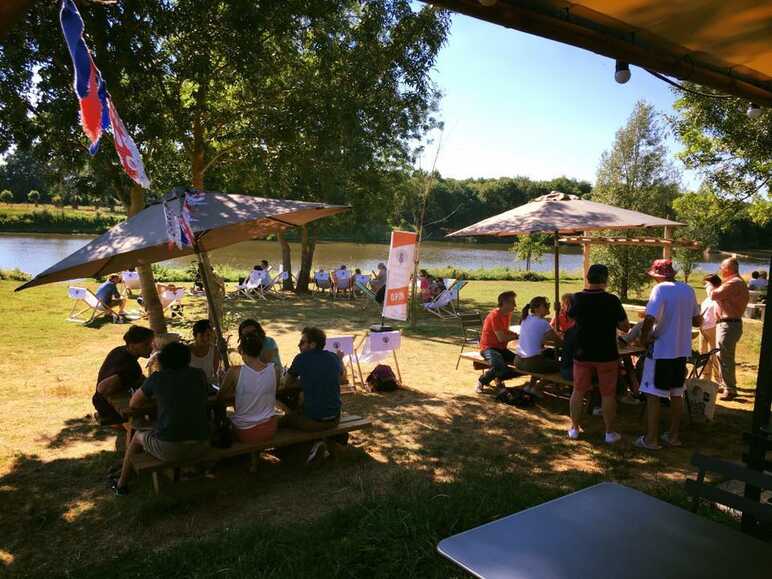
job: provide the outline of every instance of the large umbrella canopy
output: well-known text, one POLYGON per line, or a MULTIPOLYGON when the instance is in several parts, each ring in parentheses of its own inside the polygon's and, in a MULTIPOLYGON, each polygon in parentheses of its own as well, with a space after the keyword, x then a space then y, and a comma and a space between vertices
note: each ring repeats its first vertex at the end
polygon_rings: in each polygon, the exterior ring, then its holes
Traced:
POLYGON ((526 204, 486 219, 450 234, 449 237, 473 236, 491 236, 504 237, 535 233, 570 233, 597 230, 679 226, 680 223, 634 211, 582 199, 576 196, 554 191, 526 204))
MULTIPOLYGON (((129 219, 115 226, 80 249, 19 287, 17 291, 42 284, 87 277, 95 277, 124 270, 139 264, 148 264, 194 254, 194 247, 187 246, 181 249, 169 245, 163 205, 159 203, 148 207, 129 219)), ((193 207, 191 225, 200 251, 207 251, 246 240, 261 237, 296 226, 301 226, 317 219, 346 211, 349 207, 297 201, 205 192, 202 201, 193 207)))

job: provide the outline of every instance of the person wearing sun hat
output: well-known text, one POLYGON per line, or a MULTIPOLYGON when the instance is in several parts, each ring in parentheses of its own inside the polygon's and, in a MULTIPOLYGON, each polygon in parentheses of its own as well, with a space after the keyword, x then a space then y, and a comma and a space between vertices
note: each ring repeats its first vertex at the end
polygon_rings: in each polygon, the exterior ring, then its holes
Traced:
POLYGON ((662 435, 662 441, 669 446, 682 446, 679 435, 680 421, 683 412, 686 372, 686 361, 692 350, 691 328, 700 326, 702 321, 695 291, 687 284, 675 280, 676 272, 670 259, 655 260, 647 273, 657 281, 651 292, 646 308, 640 342, 648 346, 640 389, 647 397, 647 433, 636 440, 634 445, 649 450, 657 450, 661 448, 658 434, 661 403, 661 398, 670 399, 671 415, 670 430, 662 435))

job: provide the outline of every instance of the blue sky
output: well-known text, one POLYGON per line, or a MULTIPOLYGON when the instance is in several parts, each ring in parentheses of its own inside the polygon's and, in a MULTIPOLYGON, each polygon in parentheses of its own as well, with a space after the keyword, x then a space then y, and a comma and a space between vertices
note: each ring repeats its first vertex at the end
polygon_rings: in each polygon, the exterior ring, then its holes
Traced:
MULTIPOLYGON (((614 60, 584 50, 455 14, 448 41, 439 54, 433 78, 442 91, 441 114, 445 127, 437 167, 443 176, 456 178, 524 175, 536 179, 547 179, 563 175, 594 181, 601 153, 612 145, 615 131, 624 124, 637 100, 645 99, 662 112, 671 112, 674 97, 667 84, 632 66, 632 79, 622 86, 614 81, 614 60)), ((424 169, 430 168, 435 154, 431 147, 420 163, 424 169)), ((693 174, 685 173, 683 184, 694 187, 699 181, 693 174)), ((669 146, 674 153, 680 146, 672 139, 669 146)))

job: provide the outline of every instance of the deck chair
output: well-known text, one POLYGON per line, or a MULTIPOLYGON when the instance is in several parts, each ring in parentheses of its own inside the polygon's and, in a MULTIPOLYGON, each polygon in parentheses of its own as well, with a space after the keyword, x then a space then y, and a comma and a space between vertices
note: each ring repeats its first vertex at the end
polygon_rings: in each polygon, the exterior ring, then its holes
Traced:
POLYGON ((282 288, 282 284, 284 280, 289 279, 291 274, 287 272, 281 271, 272 278, 269 281, 266 285, 261 285, 258 289, 264 299, 266 296, 282 297, 280 291, 282 288))
POLYGON ((369 287, 370 277, 369 275, 361 274, 354 274, 352 281, 352 292, 355 297, 362 297, 367 295, 359 289, 360 285, 365 287, 369 287))
POLYGON ((375 292, 365 283, 357 279, 354 280, 354 285, 357 291, 363 296, 367 299, 363 309, 368 307, 372 303, 379 305, 376 296, 375 292))
POLYGON ((483 319, 479 311, 459 313, 459 317, 462 333, 461 345, 461 349, 457 360, 456 371, 459 366, 462 354, 467 346, 479 349, 479 345, 480 341, 483 324, 483 319))
POLYGON ((260 299, 266 299, 263 290, 265 280, 264 271, 252 270, 247 278, 237 286, 236 297, 245 297, 253 300, 260 299))
POLYGON ((182 318, 183 315, 182 310, 182 304, 181 302, 185 294, 184 288, 179 288, 174 292, 165 291, 158 295, 161 302, 162 308, 165 316, 167 315, 172 319, 182 318))
POLYGON ((355 393, 357 388, 358 382, 363 390, 365 385, 361 382, 361 369, 356 349, 354 344, 355 340, 355 335, 344 335, 342 336, 328 336, 326 342, 324 349, 330 352, 336 353, 341 350, 344 354, 343 363, 348 365, 350 371, 348 384, 341 387, 342 393, 355 393), (358 376, 354 369, 354 360, 359 371, 358 376), (356 376, 360 377, 359 382, 356 376))
POLYGON ((128 296, 132 298, 132 290, 140 291, 141 287, 139 275, 136 271, 125 271, 121 273, 122 281, 127 291, 128 296))
POLYGON ((460 290, 465 286, 467 282, 463 280, 457 280, 435 297, 432 301, 422 304, 425 310, 430 313, 437 316, 442 319, 458 316, 455 303, 458 299, 460 290))
POLYGON ((118 317, 114 310, 107 306, 92 292, 89 289, 80 287, 68 287, 68 296, 75 301, 68 317, 65 321, 80 323, 84 325, 90 323, 99 316, 108 316, 115 322, 118 317), (83 317, 86 314, 90 314, 88 318, 83 317))
POLYGON ((317 290, 323 292, 328 289, 332 290, 332 281, 329 272, 322 271, 315 272, 313 277, 317 290))
POLYGON ((335 270, 333 273, 334 282, 333 287, 333 297, 336 297, 338 293, 343 293, 352 298, 353 281, 350 272, 346 270, 335 270))

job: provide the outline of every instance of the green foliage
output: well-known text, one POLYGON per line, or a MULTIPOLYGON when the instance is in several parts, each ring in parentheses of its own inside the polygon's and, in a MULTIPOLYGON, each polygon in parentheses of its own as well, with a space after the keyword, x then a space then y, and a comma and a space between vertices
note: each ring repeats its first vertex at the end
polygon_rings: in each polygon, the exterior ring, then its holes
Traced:
MULTIPOLYGON (((657 216, 667 217, 671 210, 671 205, 678 192, 679 175, 669 158, 664 139, 664 130, 652 105, 639 100, 626 124, 617 131, 612 149, 602 155, 592 199, 600 202, 657 216)), ((646 285, 649 279, 645 272, 657 253, 656 249, 631 246, 606 246, 592 249, 593 261, 605 263, 609 268, 611 285, 622 299, 627 299, 630 291, 638 290, 646 285)), ((631 237, 646 233, 638 230, 626 230, 624 234, 631 237)))
POLYGON ((39 192, 36 190, 32 190, 27 194, 27 198, 30 203, 34 203, 36 207, 37 206, 39 202, 41 197, 39 192))
POLYGON ((548 251, 549 247, 548 243, 549 237, 545 234, 533 234, 520 236, 511 249, 520 260, 524 260, 526 264, 526 271, 530 272, 532 260, 536 262, 540 261, 542 256, 548 251))
POLYGON ((64 201, 62 196, 57 194, 52 196, 51 199, 52 204, 57 207, 63 207, 64 201))
MULTIPOLYGON (((747 116, 748 101, 740 98, 720 98, 708 97, 682 91, 676 91, 679 98, 674 105, 676 114, 669 117, 670 126, 685 148, 678 154, 686 166, 700 172, 712 190, 725 199, 762 206, 747 213, 757 223, 763 225, 771 218, 769 207, 769 184, 772 177, 772 110, 763 107, 759 118, 752 119, 747 116)), ((696 87, 702 92, 711 94, 717 91, 704 87, 696 87)))
POLYGON ((65 210, 53 212, 46 209, 20 212, 12 211, 0 211, 0 231, 25 232, 80 233, 101 233, 123 220, 124 216, 113 214, 103 214, 78 211, 65 210))
POLYGON ((28 281, 32 279, 32 275, 23 271, 18 268, 12 269, 0 269, 0 280, 21 281, 28 281))
POLYGON ((5 203, 11 203, 14 201, 14 197, 13 193, 9 190, 4 190, 0 192, 0 202, 5 203))

